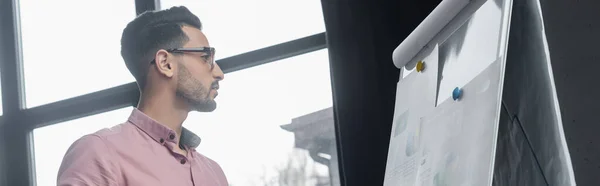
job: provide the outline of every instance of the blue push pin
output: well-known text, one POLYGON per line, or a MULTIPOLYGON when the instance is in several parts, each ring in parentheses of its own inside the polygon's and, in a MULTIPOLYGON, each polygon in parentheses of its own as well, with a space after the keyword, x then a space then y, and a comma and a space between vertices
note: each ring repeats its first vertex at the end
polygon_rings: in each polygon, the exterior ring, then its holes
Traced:
POLYGON ((462 89, 461 89, 457 87, 453 90, 452 95, 453 100, 455 100, 455 101, 461 98, 462 94, 462 89))

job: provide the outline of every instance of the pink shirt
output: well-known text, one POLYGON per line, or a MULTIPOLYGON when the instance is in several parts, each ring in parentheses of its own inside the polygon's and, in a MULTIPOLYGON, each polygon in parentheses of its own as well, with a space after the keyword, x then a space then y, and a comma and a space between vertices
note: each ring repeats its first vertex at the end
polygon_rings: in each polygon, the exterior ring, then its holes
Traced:
POLYGON ((228 186, 227 180, 220 166, 214 161, 195 151, 200 142, 200 138, 188 130, 184 128, 180 139, 175 132, 160 124, 135 108, 129 118, 128 122, 84 136, 72 144, 66 153, 59 171, 57 185, 62 186, 228 186), (182 145, 187 149, 187 155, 181 155, 171 149, 177 148, 177 140, 181 140, 182 145))

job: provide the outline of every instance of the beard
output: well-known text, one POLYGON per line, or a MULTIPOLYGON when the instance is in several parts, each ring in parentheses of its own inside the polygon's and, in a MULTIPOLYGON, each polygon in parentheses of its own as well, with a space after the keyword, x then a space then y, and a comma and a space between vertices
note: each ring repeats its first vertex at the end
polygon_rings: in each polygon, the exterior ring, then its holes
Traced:
POLYGON ((210 88, 206 86, 192 76, 188 69, 182 65, 179 65, 178 76, 179 81, 178 82, 176 93, 177 96, 184 99, 189 105, 191 110, 202 112, 210 112, 216 110, 216 103, 213 98, 210 97, 210 88))

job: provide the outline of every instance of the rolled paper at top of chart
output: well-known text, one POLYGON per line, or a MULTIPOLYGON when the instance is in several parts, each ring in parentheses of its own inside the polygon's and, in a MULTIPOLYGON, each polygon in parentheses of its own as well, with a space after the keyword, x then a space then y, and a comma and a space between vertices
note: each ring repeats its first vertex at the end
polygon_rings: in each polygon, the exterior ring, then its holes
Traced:
POLYGON ((473 0, 443 0, 413 31, 393 52, 392 56, 394 65, 398 68, 401 68, 406 66, 412 69, 418 60, 414 58, 421 50, 434 47, 435 43, 433 46, 428 46, 429 42, 459 13, 473 0))

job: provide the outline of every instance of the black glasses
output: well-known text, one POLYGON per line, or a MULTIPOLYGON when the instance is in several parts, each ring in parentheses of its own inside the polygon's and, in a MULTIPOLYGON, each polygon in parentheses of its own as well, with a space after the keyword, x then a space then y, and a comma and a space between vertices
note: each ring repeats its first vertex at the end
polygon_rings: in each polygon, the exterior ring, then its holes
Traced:
MULTIPOLYGON (((201 56, 204 60, 205 62, 209 64, 211 70, 214 68, 215 64, 214 56, 215 52, 215 48, 211 47, 196 47, 192 48, 182 48, 168 49, 167 52, 173 53, 177 53, 196 52, 205 53, 206 55, 201 56)), ((152 60, 150 64, 154 64, 156 60, 152 60)))

